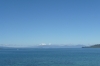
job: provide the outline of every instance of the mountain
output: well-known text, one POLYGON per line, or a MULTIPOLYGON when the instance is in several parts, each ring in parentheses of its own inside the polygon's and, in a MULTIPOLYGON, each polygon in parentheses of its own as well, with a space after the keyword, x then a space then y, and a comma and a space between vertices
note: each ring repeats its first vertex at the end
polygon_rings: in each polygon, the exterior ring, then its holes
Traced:
POLYGON ((35 48, 80 48, 85 45, 39 45, 34 47, 35 48))
POLYGON ((94 44, 96 45, 87 46, 81 47, 84 48, 100 48, 100 44, 94 44))
POLYGON ((41 45, 33 46, 19 46, 7 45, 0 45, 0 48, 80 48, 84 46, 85 45, 67 45, 59 44, 61 45, 53 44, 39 44, 41 45))

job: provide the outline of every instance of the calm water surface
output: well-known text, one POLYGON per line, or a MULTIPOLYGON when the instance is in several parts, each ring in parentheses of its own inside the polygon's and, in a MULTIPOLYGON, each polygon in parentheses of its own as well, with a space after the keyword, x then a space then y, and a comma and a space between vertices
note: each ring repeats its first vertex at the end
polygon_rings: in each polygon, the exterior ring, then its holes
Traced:
POLYGON ((92 48, 78 48, 74 49, 76 48, 60 49, 62 48, 58 49, 48 49, 44 48, 46 49, 18 49, 20 50, 14 49, 4 50, 0 50, 0 66, 100 66, 100 49, 92 48))

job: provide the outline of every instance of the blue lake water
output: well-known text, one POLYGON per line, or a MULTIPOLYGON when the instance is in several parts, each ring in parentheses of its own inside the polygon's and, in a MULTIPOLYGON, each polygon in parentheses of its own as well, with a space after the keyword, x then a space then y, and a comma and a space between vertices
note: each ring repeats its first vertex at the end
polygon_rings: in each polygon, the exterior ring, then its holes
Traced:
POLYGON ((65 48, 60 49, 62 48, 56 49, 45 49, 47 48, 42 49, 36 48, 38 49, 18 49, 20 50, 14 49, 4 50, 0 50, 0 66, 100 66, 100 49, 92 48, 69 48, 63 49, 65 48))

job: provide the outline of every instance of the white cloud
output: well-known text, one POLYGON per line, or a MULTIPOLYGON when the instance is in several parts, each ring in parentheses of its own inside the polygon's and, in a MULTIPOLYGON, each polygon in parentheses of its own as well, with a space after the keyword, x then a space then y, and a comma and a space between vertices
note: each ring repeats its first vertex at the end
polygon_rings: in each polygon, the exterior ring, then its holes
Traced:
POLYGON ((46 43, 42 43, 39 45, 46 45, 46 43))
POLYGON ((48 44, 51 45, 51 43, 48 44))

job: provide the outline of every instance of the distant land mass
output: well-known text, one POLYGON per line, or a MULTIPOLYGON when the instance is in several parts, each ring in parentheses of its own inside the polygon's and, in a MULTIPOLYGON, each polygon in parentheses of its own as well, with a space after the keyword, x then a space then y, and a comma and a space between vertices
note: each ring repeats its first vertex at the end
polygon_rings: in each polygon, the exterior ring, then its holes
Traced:
POLYGON ((84 48, 100 48, 100 44, 94 44, 96 45, 87 46, 81 47, 84 48))
POLYGON ((43 44, 31 47, 32 48, 83 48, 81 47, 85 45, 61 45, 63 44, 59 45, 54 45, 56 44, 49 45, 47 44, 43 45, 45 44, 41 45, 43 44))
POLYGON ((51 44, 53 45, 44 44, 46 45, 42 44, 44 45, 40 44, 42 45, 32 46, 24 47, 12 46, 0 46, 1 49, 6 48, 81 48, 85 45, 61 45, 63 44, 59 45, 57 45, 51 44))

